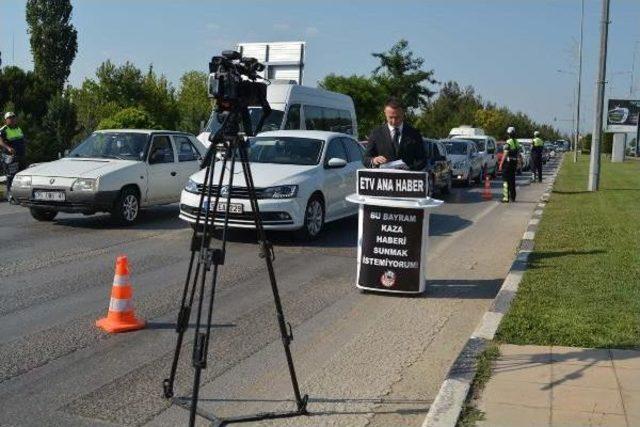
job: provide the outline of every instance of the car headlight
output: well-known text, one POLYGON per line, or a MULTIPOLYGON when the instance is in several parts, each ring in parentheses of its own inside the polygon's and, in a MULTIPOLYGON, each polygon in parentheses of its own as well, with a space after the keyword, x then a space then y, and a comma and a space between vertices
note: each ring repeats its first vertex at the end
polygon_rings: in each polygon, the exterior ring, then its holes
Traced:
POLYGON ((261 194, 263 198, 268 198, 279 199, 292 198, 297 195, 298 187, 297 185, 285 185, 281 186, 268 187, 262 190, 261 194))
POLYGON ((72 191, 96 191, 97 187, 97 179, 78 178, 72 185, 72 191))
POLYGON ((186 184, 184 189, 189 192, 194 193, 198 193, 198 185, 194 180, 190 179, 189 179, 186 184))
POLYGON ((32 180, 32 176, 26 176, 18 175, 16 176, 15 176, 12 182, 12 186, 16 187, 17 188, 26 188, 31 187, 32 180))

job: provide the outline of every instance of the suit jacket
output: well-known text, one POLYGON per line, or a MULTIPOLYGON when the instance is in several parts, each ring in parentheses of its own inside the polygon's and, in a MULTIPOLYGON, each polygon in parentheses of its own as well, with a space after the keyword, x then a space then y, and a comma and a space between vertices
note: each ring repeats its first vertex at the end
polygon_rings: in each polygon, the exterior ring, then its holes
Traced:
POLYGON ((377 167, 372 164, 372 159, 378 156, 382 156, 386 157, 388 161, 403 160, 410 170, 419 171, 423 170, 426 166, 427 162, 427 157, 424 148, 422 136, 418 130, 404 122, 399 149, 396 148, 387 124, 374 129, 369 137, 363 161, 364 165, 369 168, 377 167))

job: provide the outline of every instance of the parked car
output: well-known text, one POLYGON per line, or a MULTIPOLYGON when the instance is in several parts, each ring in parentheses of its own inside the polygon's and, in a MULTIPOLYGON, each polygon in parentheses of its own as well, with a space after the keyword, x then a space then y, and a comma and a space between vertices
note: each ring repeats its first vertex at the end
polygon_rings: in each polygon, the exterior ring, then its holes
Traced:
POLYGON ((474 180, 479 183, 482 179, 483 158, 478 152, 475 143, 471 141, 460 139, 450 139, 441 141, 445 145, 450 162, 451 160, 454 181, 462 183, 468 186, 472 185, 474 180))
MULTIPOLYGON (((273 110, 263 123, 262 131, 289 130, 317 130, 339 132, 354 135, 358 134, 355 108, 352 98, 343 94, 318 88, 299 85, 288 81, 274 80, 267 88, 267 100, 273 110)), ((219 129, 224 118, 224 114, 219 114, 213 111, 204 130, 198 135, 198 139, 207 147, 209 135, 219 129)), ((262 114, 262 108, 258 106, 249 106, 249 112, 253 125, 256 125, 262 114)))
POLYGON ((132 224, 138 217, 140 208, 178 202, 181 190, 190 176, 199 170, 199 162, 206 149, 192 134, 171 131, 118 129, 94 132, 64 158, 30 167, 17 174, 13 182, 12 195, 19 204, 29 208, 32 216, 38 221, 52 221, 59 212, 91 214, 98 212, 110 212, 115 219, 124 224, 132 224))
POLYGON ((453 180, 453 173, 451 163, 447 156, 447 151, 445 146, 441 141, 423 138, 425 150, 428 160, 426 170, 428 172, 429 186, 429 196, 450 194, 453 180))
POLYGON ((493 137, 485 135, 478 136, 466 136, 468 137, 457 136, 452 139, 463 139, 474 142, 479 154, 482 158, 483 175, 488 174, 494 177, 497 173, 497 166, 498 168, 496 153, 496 141, 493 137))
MULTIPOLYGON (((301 238, 312 239, 320 235, 325 223, 356 214, 358 207, 344 198, 355 191, 356 171, 362 167, 363 150, 356 140, 346 134, 322 131, 273 131, 263 133, 250 139, 249 158, 264 227, 269 230, 295 230, 301 238)), ((229 226, 236 228, 254 228, 253 218, 243 175, 239 173, 234 176, 233 187, 231 191, 229 226)), ((203 190, 204 170, 192 175, 182 193, 180 204, 180 218, 194 225, 199 211, 200 194, 203 190)), ((224 206, 219 204, 216 213, 211 213, 208 222, 212 220, 222 225, 224 206)), ((212 187, 212 194, 229 192, 227 174, 222 188, 212 187)), ((219 182, 220 168, 216 168, 213 183, 219 182)), ((204 203, 213 203, 211 199, 204 203)))

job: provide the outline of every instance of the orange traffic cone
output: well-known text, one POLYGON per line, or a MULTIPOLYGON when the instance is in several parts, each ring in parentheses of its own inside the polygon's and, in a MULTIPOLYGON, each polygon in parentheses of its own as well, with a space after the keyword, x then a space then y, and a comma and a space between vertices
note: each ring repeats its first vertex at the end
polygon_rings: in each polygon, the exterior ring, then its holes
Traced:
POLYGON ((490 181, 489 174, 485 174, 485 180, 484 189, 482 194, 482 198, 485 200, 491 200, 492 198, 490 181))
POLYGON ((137 318, 134 313, 132 288, 129 279, 129 269, 127 256, 123 255, 117 257, 116 262, 115 274, 112 289, 110 302, 107 317, 97 320, 95 325, 110 333, 124 332, 141 329, 145 326, 145 322, 137 318))

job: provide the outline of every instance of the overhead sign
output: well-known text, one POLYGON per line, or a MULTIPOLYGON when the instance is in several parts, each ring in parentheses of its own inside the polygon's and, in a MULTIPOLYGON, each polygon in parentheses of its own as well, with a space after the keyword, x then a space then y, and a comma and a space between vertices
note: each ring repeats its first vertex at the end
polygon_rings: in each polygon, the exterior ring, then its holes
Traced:
POLYGON ((638 126, 640 111, 640 100, 616 99, 609 99, 608 102, 606 131, 613 133, 627 133, 636 132, 638 126))
POLYGON ((305 56, 305 42, 301 41, 295 41, 293 42, 273 42, 251 43, 239 43, 235 48, 245 57, 253 57, 265 65, 265 70, 259 74, 263 77, 272 80, 283 80, 294 81, 298 84, 302 84, 305 56))

